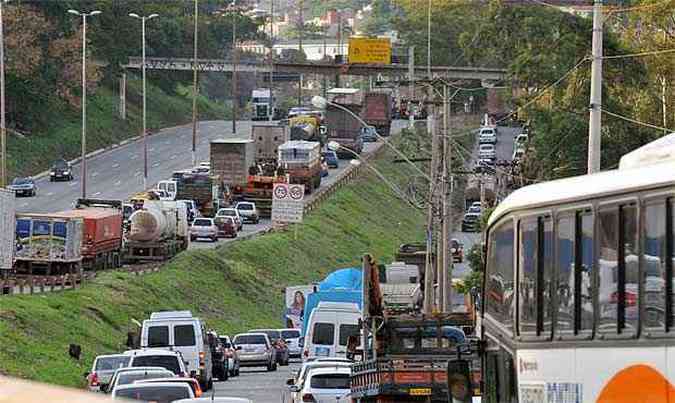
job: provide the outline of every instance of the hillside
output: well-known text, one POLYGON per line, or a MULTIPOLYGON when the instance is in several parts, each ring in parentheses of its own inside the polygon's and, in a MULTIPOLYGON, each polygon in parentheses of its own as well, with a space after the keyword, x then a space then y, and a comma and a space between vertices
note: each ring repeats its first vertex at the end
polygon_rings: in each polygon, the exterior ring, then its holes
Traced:
MULTIPOLYGON (((361 254, 371 252, 382 261, 389 261, 400 243, 423 239, 423 215, 392 196, 388 188, 365 170, 361 178, 342 188, 307 217, 295 237, 293 229, 239 242, 214 250, 184 252, 158 273, 138 277, 124 273, 104 273, 80 290, 41 296, 2 297, 0 307, 0 370, 12 375, 65 385, 83 386, 82 374, 96 354, 122 350, 132 319, 143 320, 154 310, 189 309, 206 319, 208 326, 226 334, 264 326, 279 326, 283 305, 283 291, 286 285, 306 284, 320 279, 336 268, 358 265, 361 254), (84 358, 79 362, 69 359, 67 346, 71 343, 81 344, 84 358)), ((393 156, 385 154, 375 162, 379 170, 390 179, 407 180, 406 168, 389 162, 393 156)))

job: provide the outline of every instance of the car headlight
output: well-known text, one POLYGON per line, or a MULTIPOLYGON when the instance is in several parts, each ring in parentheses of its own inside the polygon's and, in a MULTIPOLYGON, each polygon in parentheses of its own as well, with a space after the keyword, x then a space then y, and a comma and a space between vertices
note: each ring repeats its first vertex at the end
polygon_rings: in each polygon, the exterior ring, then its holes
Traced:
POLYGON ((55 176, 55 172, 50 172, 51 177, 52 176, 55 176))
POLYGON ((69 175, 70 173, 70 171, 64 171, 63 174, 65 175, 69 175))

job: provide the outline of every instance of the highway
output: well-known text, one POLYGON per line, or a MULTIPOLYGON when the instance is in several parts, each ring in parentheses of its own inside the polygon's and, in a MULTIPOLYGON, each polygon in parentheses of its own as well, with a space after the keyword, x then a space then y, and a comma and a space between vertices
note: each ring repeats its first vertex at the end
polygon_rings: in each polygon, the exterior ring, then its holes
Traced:
MULTIPOLYGON (((125 145, 102 153, 87 159, 87 196, 93 198, 124 200, 133 194, 143 190, 143 164, 142 141, 138 140, 125 145)), ((192 125, 186 125, 162 130, 148 137, 148 186, 152 188, 158 181, 170 178, 174 171, 191 168, 192 125)), ((17 212, 44 213, 56 212, 69 209, 81 193, 80 164, 73 164, 73 171, 75 178, 72 182, 50 182, 48 177, 37 178, 38 193, 36 197, 21 198, 17 200, 17 212)), ((257 122, 250 121, 237 121, 237 135, 232 134, 231 121, 203 121, 198 124, 197 161, 209 161, 209 141, 219 138, 250 138, 251 126, 257 122)), ((270 228, 271 224, 270 220, 264 219, 258 224, 245 224, 240 236, 245 236, 261 232, 270 228)), ((322 179, 322 186, 328 186, 336 181, 338 174, 350 166, 349 161, 341 160, 339 169, 330 169, 329 176, 322 179)), ((217 243, 199 242, 192 243, 192 248, 210 248, 233 240, 224 238, 217 243)), ((405 122, 394 122, 394 133, 404 127, 405 122)), ((376 147, 373 143, 366 143, 364 152, 369 153, 376 147)), ((55 159, 60 156, 50 156, 55 159)))

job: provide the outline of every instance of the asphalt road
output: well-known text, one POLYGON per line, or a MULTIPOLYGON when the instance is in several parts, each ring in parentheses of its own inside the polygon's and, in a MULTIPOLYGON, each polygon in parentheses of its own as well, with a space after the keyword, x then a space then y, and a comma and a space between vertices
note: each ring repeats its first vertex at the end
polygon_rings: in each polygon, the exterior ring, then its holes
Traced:
POLYGON ((264 367, 256 368, 242 368, 239 377, 230 378, 226 381, 222 382, 218 382, 214 384, 214 389, 216 397, 239 397, 251 399, 255 403, 285 403, 289 402, 288 390, 286 384, 286 380, 292 376, 291 373, 300 369, 301 361, 297 359, 291 361, 290 365, 284 367, 278 366, 277 371, 269 372, 264 367))

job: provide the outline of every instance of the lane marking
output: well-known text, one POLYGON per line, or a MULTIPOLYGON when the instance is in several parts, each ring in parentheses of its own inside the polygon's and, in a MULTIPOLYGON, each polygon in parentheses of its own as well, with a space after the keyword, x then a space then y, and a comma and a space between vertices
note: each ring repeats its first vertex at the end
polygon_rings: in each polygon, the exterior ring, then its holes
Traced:
POLYGON ((138 158, 138 155, 134 154, 132 154, 128 157, 132 160, 134 160, 138 158))
POLYGON ((101 192, 98 192, 94 193, 94 196, 98 196, 102 193, 101 192))
POLYGON ((177 155, 175 154, 171 156, 170 159, 173 160, 177 158, 177 155))
POLYGON ((156 162, 152 164, 152 167, 159 167, 160 163, 161 162, 156 162))
POLYGON ((115 182, 114 185, 115 186, 117 187, 121 185, 121 180, 119 180, 115 182))
POLYGON ((47 192, 47 196, 52 196, 55 194, 53 192, 49 192, 48 194, 47 192))
POLYGON ((121 165, 118 163, 114 163, 112 166, 112 168, 117 168, 121 165))
POLYGON ((139 171, 135 173, 135 174, 133 175, 137 177, 141 175, 141 172, 139 171))
POLYGON ((72 187, 76 186, 78 183, 77 181, 73 181, 69 183, 69 186, 72 187))
POLYGON ((99 175, 99 173, 97 172, 93 172, 92 175, 92 177, 95 177, 99 175))

